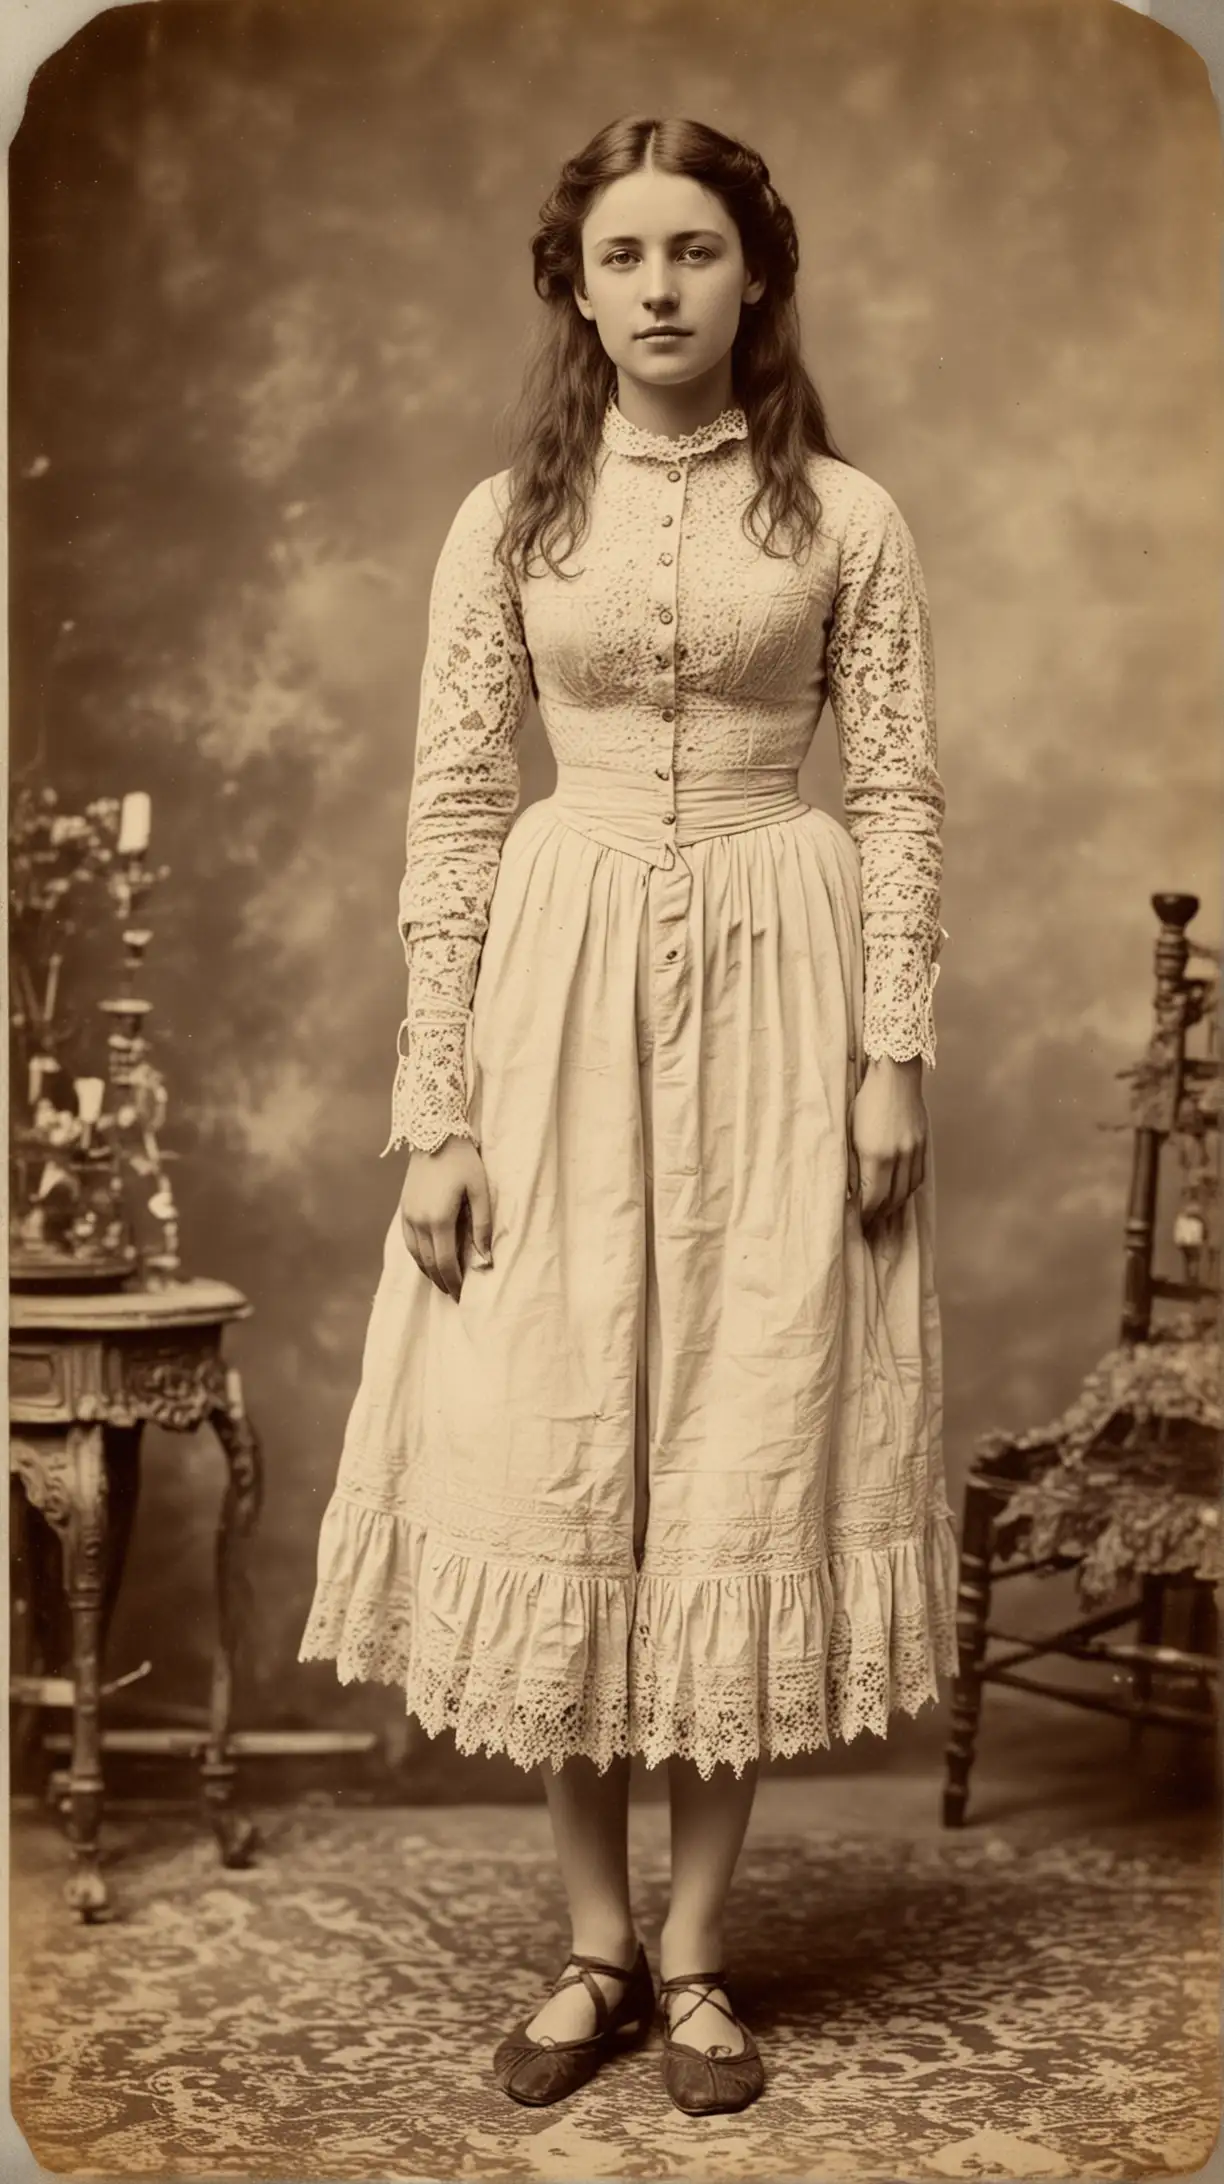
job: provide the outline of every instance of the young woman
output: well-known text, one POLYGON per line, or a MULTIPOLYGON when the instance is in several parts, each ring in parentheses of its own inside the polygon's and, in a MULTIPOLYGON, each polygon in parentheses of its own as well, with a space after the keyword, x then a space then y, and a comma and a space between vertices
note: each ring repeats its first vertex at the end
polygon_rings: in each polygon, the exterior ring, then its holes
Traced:
POLYGON ((673 1889, 660 1941, 664 2079, 690 2114, 741 2107, 762 2089, 762 2057, 728 1995, 722 1917, 762 1758, 813 1749, 916 1710, 954 1669, 955 1536, 943 1478, 931 1160, 920 1073, 933 1057, 944 797, 936 766, 932 652, 924 585, 910 532, 887 491, 836 454, 797 343, 795 226, 756 152, 694 121, 627 118, 606 128, 564 168, 534 237, 535 282, 547 316, 513 466, 468 493, 443 548, 433 587, 399 918, 410 974, 388 1146, 410 1148, 400 1206, 390 1226, 301 1656, 336 1658, 339 1677, 397 1681, 424 1727, 543 1771, 575 1952, 549 1996, 500 2043, 493 2067, 512 2098, 541 2105, 574 2091, 614 2044, 648 2030, 657 1998, 631 1910, 626 1841, 630 1754, 669 1766, 673 1889), (839 738, 847 825, 799 799, 796 777, 828 695, 839 738), (534 692, 557 764, 556 791, 518 813, 516 733, 534 692))

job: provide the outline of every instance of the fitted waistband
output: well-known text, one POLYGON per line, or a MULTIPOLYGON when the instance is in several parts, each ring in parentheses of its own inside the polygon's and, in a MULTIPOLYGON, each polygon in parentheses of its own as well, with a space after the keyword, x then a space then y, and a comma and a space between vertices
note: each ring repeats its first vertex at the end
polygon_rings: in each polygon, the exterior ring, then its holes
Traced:
POLYGON ((549 801, 563 818, 597 841, 662 865, 672 862, 676 849, 699 841, 797 818, 812 808, 798 795, 798 769, 781 767, 749 767, 685 776, 558 762, 556 787, 549 801))

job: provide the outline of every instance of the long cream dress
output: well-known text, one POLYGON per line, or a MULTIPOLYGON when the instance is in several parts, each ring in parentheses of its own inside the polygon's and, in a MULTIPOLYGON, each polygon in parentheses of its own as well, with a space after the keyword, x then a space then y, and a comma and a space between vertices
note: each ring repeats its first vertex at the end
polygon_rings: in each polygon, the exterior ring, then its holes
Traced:
POLYGON ((936 765, 933 664, 926 594, 911 534, 886 490, 846 463, 811 457, 822 524, 803 559, 765 554, 741 523, 756 483, 741 409, 679 440, 646 434, 612 405, 606 416, 588 531, 566 569, 514 581, 495 558, 507 478, 486 479, 462 503, 434 578, 399 918, 410 973, 388 1146, 433 1148, 454 1132, 479 1142, 493 1203, 492 1265, 466 1258, 458 1304, 419 1271, 393 1212, 336 1482, 319 1534, 317 1586, 300 1658, 335 1658, 339 1678, 394 1681, 425 1729, 532 1766, 545 1758, 689 1755, 701 1770, 815 1748, 918 1709, 953 1671, 957 1547, 943 1470, 932 1160, 895 1233, 864 1233, 847 1174, 851 1106, 869 1056, 933 1058, 944 796, 936 765), (840 743, 846 824, 799 798, 796 778, 828 696, 840 743), (518 811, 517 733, 533 686, 558 769, 555 793, 518 811))

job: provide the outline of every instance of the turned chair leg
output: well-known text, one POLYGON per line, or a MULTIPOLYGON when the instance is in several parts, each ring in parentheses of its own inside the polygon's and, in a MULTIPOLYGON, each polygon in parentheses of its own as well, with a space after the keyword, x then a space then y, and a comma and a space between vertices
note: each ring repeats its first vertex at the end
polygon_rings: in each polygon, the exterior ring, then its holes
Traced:
POLYGON ((958 1671, 953 1687, 942 1816, 944 1827, 963 1826, 966 1817, 969 1779, 974 1760, 982 1700, 982 1675, 991 1592, 992 1495, 984 1485, 971 1477, 966 1486, 957 1609, 958 1671))
MULTIPOLYGON (((1164 1627, 1165 1581, 1161 1575, 1147 1575, 1141 1580, 1137 1628, 1137 1639, 1140 1644, 1156 1646, 1161 1643, 1164 1627)), ((1148 1661, 1139 1661, 1131 1671, 1131 1698, 1137 1706, 1144 1707, 1150 1703, 1154 1682, 1153 1669, 1148 1661)), ((1128 1729, 1128 1746, 1132 1756, 1139 1752, 1146 1723, 1138 1713, 1131 1717, 1128 1729)))
MULTIPOLYGON (((1195 1794, 1216 1798, 1219 1772, 1218 1727, 1215 1680, 1205 1675, 1198 1686, 1204 1717, 1204 1730, 1189 1731, 1183 1741, 1188 1782, 1195 1794)), ((1219 1660, 1219 1623, 1214 1582, 1197 1578, 1191 1578, 1189 1591, 1187 1649, 1193 1654, 1212 1660, 1219 1660)))

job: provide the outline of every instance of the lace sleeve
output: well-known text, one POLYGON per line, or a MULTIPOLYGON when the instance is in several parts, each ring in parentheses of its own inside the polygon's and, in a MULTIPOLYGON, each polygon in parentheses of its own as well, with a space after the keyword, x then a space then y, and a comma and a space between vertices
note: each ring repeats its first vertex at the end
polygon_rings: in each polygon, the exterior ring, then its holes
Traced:
POLYGON ((502 520, 490 479, 463 502, 443 547, 432 586, 398 922, 408 969, 407 1010, 399 1028, 390 1135, 381 1158, 399 1145, 434 1151, 449 1135, 475 1137, 467 1115, 466 1052, 470 1009, 500 854, 520 797, 516 743, 530 688, 530 669, 514 582, 494 555, 502 520))
POLYGON ((944 793, 937 766, 933 645, 926 589, 913 538, 900 512, 882 487, 875 486, 865 504, 856 510, 844 539, 827 652, 829 691, 838 731, 847 827, 859 851, 862 875, 865 970, 863 1049, 865 1057, 935 1061, 933 998, 945 933, 940 923, 944 793))

